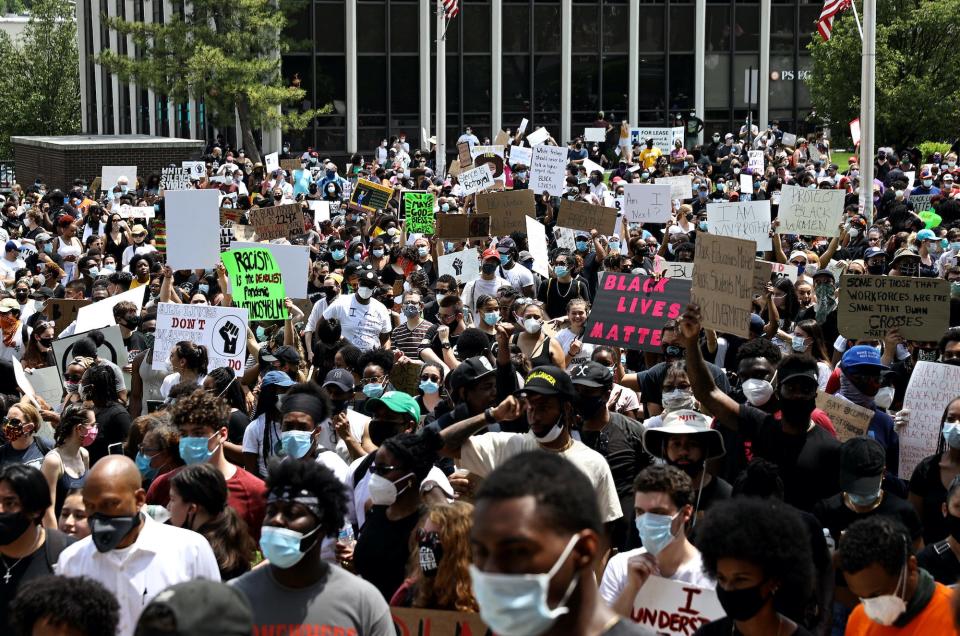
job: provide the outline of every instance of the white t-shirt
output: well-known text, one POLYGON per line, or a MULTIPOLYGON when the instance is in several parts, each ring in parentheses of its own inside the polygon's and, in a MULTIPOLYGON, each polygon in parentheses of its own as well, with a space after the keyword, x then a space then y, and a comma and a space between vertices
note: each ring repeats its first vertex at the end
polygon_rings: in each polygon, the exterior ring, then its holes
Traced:
MULTIPOLYGON (((244 434, 242 444, 242 453, 253 453, 257 455, 259 475, 267 475, 267 469, 262 446, 264 437, 266 415, 262 414, 247 425, 244 434)), ((270 445, 267 456, 274 457, 275 446, 279 442, 280 432, 280 421, 271 422, 271 427, 269 441, 270 445)))
MULTIPOLYGON (((179 372, 175 372, 167 375, 162 382, 160 392, 164 400, 168 398, 170 391, 181 382, 179 372)), ((197 377, 197 387, 202 386, 205 376, 201 375, 197 377)))
MULTIPOLYGON (((532 433, 489 432, 484 434, 470 437, 462 446, 459 467, 484 478, 495 469, 510 458, 523 452, 543 449, 532 433)), ((585 473, 597 492, 598 503, 605 523, 621 518, 623 514, 610 469, 604 457, 581 442, 574 440, 572 445, 560 454, 573 463, 585 473)))
POLYGON ((320 318, 321 318, 328 305, 326 297, 322 297, 314 304, 306 324, 305 331, 308 332, 315 332, 320 318))
POLYGON ((381 346, 380 334, 389 334, 392 330, 392 323, 389 310, 380 302, 371 298, 368 305, 361 304, 355 293, 336 299, 322 314, 325 320, 337 319, 341 327, 341 336, 363 351, 369 350, 381 346))
MULTIPOLYGON (((336 453, 325 449, 317 454, 316 462, 330 469, 334 474, 338 480, 346 486, 348 477, 350 473, 347 463, 336 453)), ((336 554, 336 548, 337 536, 332 537, 326 537, 322 540, 321 547, 321 559, 330 563, 337 563, 336 554)), ((352 501, 349 497, 347 502, 348 510, 348 517, 353 505, 352 501)))
MULTIPOLYGON (((642 547, 617 554, 608 561, 600 585, 600 594, 608 605, 613 603, 619 596, 625 587, 628 577, 628 560, 634 556, 645 554, 646 550, 642 547)), ((695 556, 683 563, 673 575, 665 578, 675 581, 691 584, 704 589, 715 589, 716 583, 703 572, 701 555, 699 551, 695 551, 695 556)))
POLYGON ((462 296, 463 306, 472 315, 476 316, 475 322, 479 322, 479 317, 475 304, 477 299, 482 295, 486 295, 496 298, 496 291, 502 287, 513 285, 507 280, 496 276, 491 280, 486 280, 482 278, 477 278, 467 283, 464 288, 462 296))
MULTIPOLYGON (((520 264, 515 264, 512 269, 508 269, 501 267, 499 271, 516 291, 522 295, 524 287, 533 287, 534 283, 533 275, 530 270, 520 264)), ((534 294, 537 292, 534 289, 534 294)))
POLYGON ((8 278, 12 279, 15 275, 15 272, 26 267, 25 261, 18 256, 13 262, 5 258, 0 258, 0 278, 6 279, 8 278))
MULTIPOLYGON (((597 345, 590 343, 586 343, 581 340, 581 347, 580 351, 571 361, 566 370, 569 372, 573 366, 590 362, 594 351, 597 345)), ((568 328, 564 328, 557 333, 556 338, 562 348, 565 355, 569 355, 569 350, 571 343, 578 337, 568 328)))

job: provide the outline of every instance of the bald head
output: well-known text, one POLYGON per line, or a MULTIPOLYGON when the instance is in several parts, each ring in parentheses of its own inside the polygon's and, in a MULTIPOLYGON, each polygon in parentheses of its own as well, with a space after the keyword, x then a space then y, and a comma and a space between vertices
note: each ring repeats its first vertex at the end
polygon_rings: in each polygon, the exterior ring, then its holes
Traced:
POLYGON ((142 487, 141 475, 134 461, 123 455, 109 455, 96 462, 90 471, 85 483, 85 490, 92 485, 100 487, 100 482, 106 482, 113 485, 117 485, 127 489, 132 493, 142 487))

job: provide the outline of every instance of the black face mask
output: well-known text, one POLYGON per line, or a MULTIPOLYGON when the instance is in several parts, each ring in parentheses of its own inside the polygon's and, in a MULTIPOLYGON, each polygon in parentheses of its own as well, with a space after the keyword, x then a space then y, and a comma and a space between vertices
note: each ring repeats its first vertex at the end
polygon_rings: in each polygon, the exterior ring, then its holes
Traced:
POLYGON ((481 267, 482 272, 487 275, 493 274, 496 270, 498 266, 497 264, 492 264, 484 263, 481 267))
POLYGON ((26 301, 29 295, 29 292, 24 290, 25 291, 17 291, 15 295, 17 300, 22 304, 26 301))
POLYGON ((685 355, 685 348, 681 346, 677 345, 665 345, 663 348, 663 352, 665 357, 670 360, 677 359, 683 359, 685 355))
POLYGON ((109 516, 98 513, 89 516, 89 523, 91 530, 91 538, 97 550, 103 554, 116 548, 141 520, 141 512, 131 516, 109 516))
POLYGON ((948 513, 945 519, 945 522, 948 533, 951 536, 956 540, 960 541, 960 517, 958 517, 948 513))
POLYGON ((342 412, 347 410, 348 400, 331 400, 332 411, 334 414, 342 412))
POLYGON ((52 346, 53 340, 52 338, 40 338, 38 341, 41 345, 47 348, 49 348, 52 346))
POLYGON ((30 525, 30 520, 26 515, 21 512, 7 512, 5 513, 0 513, 0 545, 7 545, 11 543, 21 536, 27 530, 30 525))
POLYGON ((762 583, 753 587, 736 590, 726 590, 721 586, 717 584, 716 591, 718 599, 727 616, 736 621, 745 621, 755 616, 762 608, 767 600, 762 596, 760 590, 762 583))
POLYGON ((574 405, 576 411, 584 421, 591 419, 606 406, 606 400, 601 396, 594 396, 592 397, 582 397, 577 400, 574 405))
POLYGON ((136 315, 132 315, 124 318, 127 327, 131 329, 135 329, 140 323, 140 317, 136 315))
POLYGON ((791 421, 799 423, 808 421, 816 407, 816 402, 815 398, 788 399, 781 396, 777 395, 781 410, 784 415, 789 414, 791 421))
POLYGON ((881 264, 877 265, 868 265, 867 268, 868 273, 872 275, 883 275, 885 271, 885 266, 881 264))
POLYGON ((422 572, 426 577, 431 578, 436 577, 443 554, 442 546, 437 532, 429 532, 419 542, 419 560, 422 572))

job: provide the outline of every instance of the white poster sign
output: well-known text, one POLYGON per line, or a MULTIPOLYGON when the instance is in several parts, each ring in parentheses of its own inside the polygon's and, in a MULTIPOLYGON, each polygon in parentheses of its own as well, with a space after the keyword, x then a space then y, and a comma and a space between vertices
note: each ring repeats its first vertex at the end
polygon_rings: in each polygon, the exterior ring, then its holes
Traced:
MULTIPOLYGON (((79 333, 111 326, 116 324, 113 312, 113 307, 126 300, 135 304, 139 315, 143 304, 145 291, 144 287, 139 287, 95 302, 80 309, 77 314, 75 333, 79 333)), ((219 231, 216 240, 214 247, 219 247, 219 231)))
POLYGON ((631 618, 637 623, 659 634, 665 634, 673 636, 688 636, 710 622, 723 618, 725 614, 714 590, 701 588, 691 584, 675 581, 657 576, 650 576, 638 593, 635 599, 631 618))
POLYGON ((657 177, 655 183, 658 185, 670 185, 670 199, 688 200, 693 197, 692 184, 692 177, 689 175, 679 175, 681 176, 661 177, 657 177))
MULTIPOLYGON (((99 329, 104 337, 104 343, 97 349, 97 354, 100 359, 107 360, 122 368, 128 364, 128 353, 123 342, 122 335, 118 326, 114 325, 107 328, 99 329)), ((73 345, 81 339, 86 337, 87 333, 76 333, 78 334, 55 340, 52 346, 58 371, 62 377, 65 373, 67 365, 73 358, 73 345)), ((89 307, 102 303, 107 301, 100 301, 89 307)))
POLYGON ((654 260, 654 267, 656 272, 662 273, 664 277, 681 279, 692 280, 693 268, 694 264, 691 262, 673 262, 667 261, 658 255, 654 260))
POLYGON ((828 189, 812 189, 789 185, 782 186, 778 217, 780 221, 777 232, 781 234, 796 234, 808 236, 820 236, 829 237, 838 236, 840 231, 839 225, 843 217, 846 192, 842 190, 828 189))
POLYGON ((664 223, 672 218, 671 190, 672 186, 668 184, 624 184, 624 192, 623 213, 629 222, 641 222, 664 223))
POLYGON ((127 178, 128 188, 132 191, 136 189, 137 166, 102 166, 101 177, 101 190, 111 193, 113 189, 117 184, 119 177, 123 176, 127 178))
POLYGON ((795 147, 797 142, 797 138, 796 134, 784 132, 781 141, 781 145, 786 146, 795 147))
POLYGON ((268 174, 280 168, 279 160, 279 156, 277 152, 274 152, 269 154, 265 155, 264 160, 266 173, 268 174))
POLYGON ((510 146, 509 161, 511 166, 522 165, 529 167, 532 160, 532 148, 524 146, 510 146))
POLYGON ((748 174, 741 173, 739 176, 739 186, 741 195, 750 195, 752 198, 753 190, 753 180, 752 175, 748 174))
POLYGON ((155 210, 153 206, 131 206, 128 204, 123 204, 111 210, 116 212, 122 219, 151 219, 155 217, 155 210))
POLYGON ((899 477, 909 480, 916 465, 924 458, 935 453, 941 433, 941 425, 944 411, 949 403, 960 394, 960 367, 933 362, 921 361, 916 363, 908 384, 902 408, 910 410, 910 423, 899 432, 900 445, 899 477))
POLYGON ((528 216, 525 217, 528 248, 533 259, 533 271, 545 277, 549 276, 549 257, 546 230, 542 223, 528 216))
POLYGON ((181 167, 189 171, 191 179, 202 180, 206 175, 206 169, 204 161, 182 161, 181 167))
POLYGON ((283 275, 284 286, 287 296, 292 299, 307 299, 307 284, 310 256, 309 246, 235 241, 230 244, 230 249, 251 248, 265 248, 270 251, 283 275))
POLYGON ((772 251, 772 241, 769 234, 771 220, 769 200, 762 201, 713 203, 707 203, 708 231, 713 234, 756 241, 758 251, 772 251))
POLYGON ((765 165, 764 160, 764 153, 760 150, 750 150, 748 153, 748 169, 754 174, 763 174, 765 165))
POLYGON ((494 185, 494 176, 488 164, 483 164, 470 170, 462 172, 458 178, 460 183, 463 188, 463 195, 469 195, 489 188, 494 185))
POLYGON ((168 191, 165 195, 166 205, 167 263, 173 270, 188 269, 214 269, 220 261, 219 242, 220 232, 219 191, 211 189, 168 191))
POLYGON ((573 229, 562 227, 554 227, 554 237, 558 247, 570 250, 571 252, 576 250, 575 239, 575 233, 573 229))
POLYGON ((522 120, 517 130, 517 135, 522 135, 525 131, 529 123, 528 119, 526 118, 522 118, 522 120))
POLYGON ((472 248, 468 250, 463 250, 439 256, 438 261, 438 275, 449 274, 453 276, 457 279, 458 283, 463 284, 479 277, 480 265, 480 253, 478 248, 472 248))
POLYGON ((600 172, 601 176, 604 174, 604 169, 598 164, 594 162, 587 158, 583 160, 581 164, 586 170, 588 175, 595 171, 600 172))
POLYGON ((546 128, 540 127, 529 134, 526 138, 531 147, 543 144, 550 135, 546 128))
POLYGON ((51 406, 55 406, 60 403, 63 396, 64 388, 63 384, 56 366, 52 366, 38 369, 33 369, 27 376, 36 396, 41 398, 51 406))
POLYGON ((605 138, 606 130, 603 128, 585 128, 584 133, 584 140, 588 142, 604 142, 605 138))
POLYGON ((493 145, 485 146, 477 144, 473 146, 470 151, 471 153, 471 158, 475 160, 478 156, 486 154, 492 154, 504 159, 505 154, 505 145, 493 145))
POLYGON ((330 220, 330 201, 309 201, 308 204, 309 209, 314 213, 314 225, 317 226, 322 222, 330 220))
POLYGON ((189 341, 207 347, 209 370, 225 366, 231 368, 237 376, 243 374, 246 351, 246 336, 248 313, 246 309, 234 307, 218 307, 207 305, 160 303, 157 309, 157 321, 154 344, 153 367, 156 371, 165 369, 171 351, 178 341, 189 341))
POLYGON ((683 141, 684 131, 683 127, 675 127, 640 128, 638 127, 630 128, 630 141, 631 145, 638 144, 645 146, 646 139, 653 138, 653 147, 658 148, 666 155, 673 149, 675 139, 683 141))
POLYGON ((529 189, 537 195, 547 192, 553 196, 560 196, 566 191, 566 168, 568 154, 566 148, 555 146, 540 145, 534 147, 530 173, 529 189))

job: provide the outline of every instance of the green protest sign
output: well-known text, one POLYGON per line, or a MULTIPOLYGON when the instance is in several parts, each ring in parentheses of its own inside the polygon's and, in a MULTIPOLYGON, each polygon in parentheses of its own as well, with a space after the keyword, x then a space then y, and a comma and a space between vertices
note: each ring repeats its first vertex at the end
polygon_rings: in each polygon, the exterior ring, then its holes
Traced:
POLYGON ((245 248, 223 252, 221 256, 231 286, 234 305, 249 310, 249 321, 264 320, 284 320, 289 316, 285 304, 286 294, 282 274, 271 252, 264 248, 245 248))
POLYGON ((429 192, 410 191, 403 193, 403 201, 405 212, 407 232, 432 236, 435 232, 435 214, 434 210, 435 200, 434 194, 429 192))

